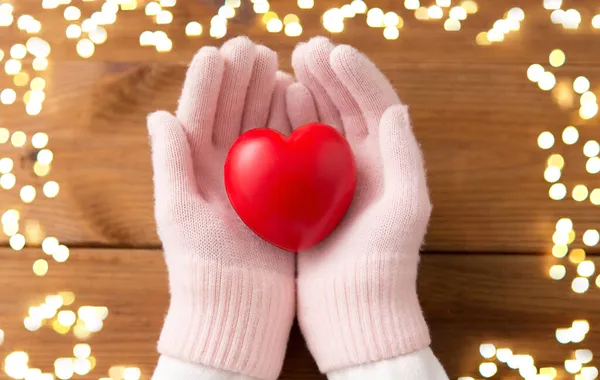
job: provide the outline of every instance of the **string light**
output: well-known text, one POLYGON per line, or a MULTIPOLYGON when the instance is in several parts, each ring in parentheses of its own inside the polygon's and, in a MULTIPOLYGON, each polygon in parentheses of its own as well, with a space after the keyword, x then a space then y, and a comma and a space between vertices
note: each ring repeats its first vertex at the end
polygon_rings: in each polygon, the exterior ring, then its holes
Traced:
MULTIPOLYGON (((266 27, 268 32, 272 33, 276 33, 280 32, 283 28, 283 24, 281 20, 277 18, 270 19, 267 23, 266 27)), ((330 30, 330 31, 334 32, 331 30, 330 30)))
POLYGON ((14 103, 16 99, 16 92, 12 89, 4 89, 0 94, 0 102, 4 104, 9 105, 14 103))
POLYGON ((556 49, 551 52, 551 53, 549 57, 549 62, 551 66, 555 67, 559 67, 563 66, 566 60, 566 56, 564 52, 560 49, 556 49))
POLYGON ((539 135, 537 142, 538 140, 538 146, 543 149, 550 149, 554 144, 554 137, 551 132, 545 131, 539 135))
POLYGON ((542 77, 545 71, 544 69, 541 65, 537 64, 533 64, 528 68, 527 72, 527 76, 530 81, 535 82, 539 82, 542 77))
POLYGON ((94 44, 91 40, 87 39, 81 39, 77 44, 76 48, 78 55, 82 57, 83 58, 89 58, 94 54, 95 48, 94 44))
POLYGON ((428 8, 428 14, 429 18, 434 19, 441 19, 443 16, 443 11, 441 7, 437 5, 433 5, 428 8))
POLYGON ((170 24, 173 20, 173 14, 169 11, 165 10, 161 10, 157 15, 155 20, 157 24, 170 24))
POLYGON ((560 280, 564 278, 566 274, 566 269, 564 265, 554 265, 550 268, 549 272, 549 276, 554 280, 560 280))
MULTIPOLYGON (((195 22, 189 22, 186 26, 185 32, 187 36, 200 36, 202 33, 202 26, 200 23, 193 21, 195 22)), ((141 38, 140 36, 140 42, 141 40, 142 36, 141 38)))
POLYGON ((561 183, 555 183, 550 187, 549 191, 549 195, 551 199, 556 200, 562 200, 566 196, 567 190, 565 185, 561 183))
MULTIPOLYGON (((312 9, 314 5, 314 0, 297 0, 297 4, 300 9, 312 9)), ((362 1, 353 1, 353 6, 354 4, 354 3, 358 2, 362 3, 362 1)))

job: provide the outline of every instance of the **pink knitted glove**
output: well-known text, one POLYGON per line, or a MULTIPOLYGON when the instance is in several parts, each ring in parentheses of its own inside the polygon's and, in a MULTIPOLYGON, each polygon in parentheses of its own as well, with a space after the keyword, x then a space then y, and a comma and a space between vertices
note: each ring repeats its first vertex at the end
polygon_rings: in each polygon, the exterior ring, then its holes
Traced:
POLYGON ((148 116, 148 127, 152 142, 155 194, 155 212, 159 235, 163 244, 169 275, 171 302, 158 345, 158 351, 166 356, 261 379, 276 379, 280 371, 295 310, 294 255, 274 247, 259 238, 244 225, 230 206, 224 189, 223 170, 225 157, 231 144, 244 131, 259 127, 269 127, 287 133, 290 127, 285 108, 285 91, 293 79, 277 71, 277 54, 263 46, 258 46, 242 36, 225 43, 220 50, 213 47, 203 47, 195 56, 188 70, 176 117, 162 110, 148 116))
POLYGON ((392 86, 370 60, 350 46, 333 46, 326 38, 318 37, 298 46, 293 53, 292 62, 298 82, 289 87, 287 95, 288 112, 294 127, 316 120, 333 125, 342 131, 349 141, 355 154, 358 172, 358 185, 354 200, 343 221, 333 233, 317 247, 298 254, 298 319, 307 343, 321 371, 326 372, 374 361, 397 357, 428 346, 430 342, 428 331, 417 297, 416 282, 419 252, 425 233, 431 209, 421 151, 412 131, 407 107, 401 103, 392 86))

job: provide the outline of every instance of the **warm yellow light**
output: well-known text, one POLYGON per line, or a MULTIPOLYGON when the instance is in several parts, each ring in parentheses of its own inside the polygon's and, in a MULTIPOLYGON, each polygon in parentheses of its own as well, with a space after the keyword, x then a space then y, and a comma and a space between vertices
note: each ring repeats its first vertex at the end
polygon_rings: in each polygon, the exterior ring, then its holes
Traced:
MULTIPOLYGON (((202 33, 202 25, 198 22, 192 21, 194 22, 189 22, 186 26, 185 32, 187 36, 200 36, 202 33)), ((141 36, 140 39, 141 41, 141 36)))
POLYGON ((487 32, 484 31, 477 34, 476 39, 476 43, 479 45, 490 45, 491 43, 487 37, 487 32))
POLYGON ((566 269, 564 265, 553 265, 549 270, 549 275, 552 279, 556 280, 560 280, 564 278, 566 274, 566 269))
POLYGON ((597 103, 597 99, 596 95, 592 92, 590 91, 586 91, 588 92, 583 93, 580 98, 580 104, 583 106, 587 104, 593 104, 597 103))
MULTIPOLYGON (((88 33, 95 29, 98 25, 97 21, 95 21, 92 19, 86 19, 82 21, 81 27, 82 31, 88 33)), ((102 20, 97 20, 100 21, 104 21, 102 15, 102 20)), ((95 14, 97 13, 100 14, 97 11, 95 14)))
POLYGON ((586 186, 585 185, 579 184, 574 187, 572 192, 572 196, 574 200, 579 202, 583 201, 587 198, 588 194, 588 190, 586 186))
POLYGON ((11 47, 10 52, 10 56, 15 59, 22 59, 26 56, 27 52, 25 45, 21 44, 16 44, 11 47))
POLYGON ((26 113, 29 115, 33 116, 37 115, 41 112, 42 108, 42 104, 40 103, 34 102, 30 102, 26 104, 26 113))
POLYGON ((507 18, 519 21, 523 21, 525 17, 525 13, 524 12, 521 8, 516 7, 511 9, 507 12, 507 18))
POLYGON ((21 71, 22 66, 20 61, 14 59, 10 59, 5 62, 5 71, 7 75, 14 75, 21 71))
POLYGON ((59 5, 59 1, 57 0, 42 0, 42 8, 45 9, 54 9, 58 7, 59 5))
POLYGON ((23 202, 26 203, 30 203, 34 200, 36 195, 36 191, 34 187, 30 185, 26 185, 21 188, 20 192, 20 196, 23 202))
POLYGON ((26 134, 21 131, 17 131, 12 134, 11 138, 11 142, 14 147, 21 147, 25 145, 26 141, 26 134))
POLYGON ((538 85, 541 90, 548 91, 552 89, 556 84, 556 79, 553 73, 549 72, 544 72, 541 77, 538 83, 538 85))
POLYGON ((70 21, 72 21, 79 20, 81 16, 81 11, 78 7, 74 6, 68 6, 64 11, 64 16, 65 20, 70 21))
POLYGON ((158 3, 154 2, 150 2, 146 5, 145 10, 145 14, 149 16, 154 16, 158 15, 162 8, 158 3))
POLYGON ((49 181, 44 184, 43 189, 43 193, 49 198, 53 198, 57 196, 59 191, 59 186, 57 182, 53 181, 49 181))
POLYGON ((543 5, 545 9, 549 10, 553 10, 560 9, 562 5, 562 0, 544 0, 543 5))
MULTIPOLYGON (((312 9, 314 5, 314 0, 297 0, 297 4, 300 9, 312 9)), ((364 4, 362 1, 356 0, 352 2, 353 7, 355 6, 354 3, 359 2, 364 4)))
POLYGON ((487 343, 485 343, 480 345, 479 350, 480 353, 483 358, 489 359, 493 358, 496 354, 496 348, 493 344, 487 343))
POLYGON ((270 5, 267 1, 263 1, 261 2, 255 2, 253 5, 253 9, 256 14, 266 14, 268 11, 269 13, 270 5))
POLYGON ((597 245, 600 239, 600 235, 597 230, 592 229, 586 230, 583 236, 583 243, 588 246, 593 246, 597 245))
POLYGON ((10 136, 10 132, 5 128, 0 128, 0 144, 3 144, 7 142, 10 136))
POLYGON ((172 50, 173 45, 172 41, 168 38, 165 38, 158 40, 156 44, 156 48, 157 52, 168 52, 172 50))
POLYGON ((444 29, 447 31, 459 31, 461 28, 461 24, 459 20, 450 18, 446 20, 444 24, 444 29))
POLYGON ((564 28, 569 29, 577 29, 581 21, 581 16, 579 12, 575 9, 569 9, 565 11, 562 22, 564 28))
POLYGON ((66 32, 66 37, 70 39, 75 39, 80 37, 82 33, 80 26, 75 24, 72 24, 67 27, 66 32))
POLYGON ((600 158, 596 156, 589 158, 586 163, 586 171, 591 174, 595 174, 600 172, 600 158))
POLYGON ((475 1, 467 0, 468 1, 463 1, 463 3, 461 5, 466 11, 468 14, 472 14, 477 13, 478 9, 477 3, 475 1))
POLYGON ((595 188, 590 194, 590 200, 592 204, 596 205, 600 205, 600 188, 595 188))
POLYGON ((75 361, 74 359, 74 364, 73 368, 75 373, 82 376, 87 374, 89 373, 91 369, 91 362, 85 359, 76 359, 75 361))
POLYGON ((580 117, 585 120, 588 120, 594 117, 598 114, 599 108, 598 104, 594 103, 585 103, 580 107, 579 112, 580 117))
MULTIPOLYGON (((352 9, 355 14, 365 14, 367 11, 367 5, 361 0, 353 0, 351 4, 352 9)), ((309 1, 313 3, 314 4, 313 0, 298 0, 298 5, 302 1, 309 1)))
POLYGON ((564 52, 560 49, 556 49, 551 52, 551 53, 549 57, 549 62, 551 66, 555 67, 559 67, 563 66, 566 60, 566 56, 564 52))
POLYGON ((19 72, 13 77, 13 81, 16 86, 21 87, 25 86, 28 84, 29 80, 29 75, 25 72, 19 72))
POLYGON ((155 44, 155 37, 153 32, 149 31, 145 31, 140 34, 140 36, 139 40, 140 46, 154 46, 155 44))
POLYGON ((428 20, 429 18, 428 8, 424 7, 419 7, 419 8, 415 10, 415 18, 418 20, 428 20))
POLYGON ((487 32, 487 37, 490 42, 502 42, 504 39, 504 34, 501 30, 493 28, 487 32))
POLYGON ((88 39, 81 39, 77 44, 76 48, 78 55, 79 55, 83 58, 87 58, 91 57, 94 53, 95 49, 94 43, 88 39))
MULTIPOLYGON (((589 288, 589 280, 586 278, 580 277, 576 277, 578 278, 573 279, 572 284, 571 286, 573 291, 576 293, 585 293, 589 288)), ((569 369, 568 370, 566 366, 567 371, 570 372, 569 369)), ((578 366, 581 366, 580 362, 578 366)))
POLYGON ((48 61, 46 58, 42 57, 37 57, 33 60, 32 65, 33 69, 36 71, 44 71, 48 66, 48 61))
POLYGON ((467 17, 467 13, 465 9, 460 6, 456 6, 452 8, 451 9, 449 13, 449 17, 458 20, 465 20, 467 17))
POLYGON ((0 173, 4 173, 2 174, 9 173, 13 168, 13 161, 12 159, 7 157, 4 157, 0 159, 0 173))
POLYGON ((553 256, 557 257, 558 258, 562 258, 566 256, 568 248, 567 247, 565 244, 557 244, 553 246, 552 252, 553 256))
POLYGON ((597 156, 600 152, 600 145, 597 141, 593 140, 590 140, 585 143, 583 148, 583 152, 586 157, 592 157, 597 156))
POLYGON ((58 320, 61 325, 69 327, 73 325, 74 324, 76 320, 76 316, 74 312, 73 311, 63 310, 64 311, 59 311, 57 317, 58 320))
POLYGON ((564 129, 564 130, 562 134, 562 138, 564 143, 568 145, 570 145, 574 144, 578 141, 579 135, 577 128, 573 126, 569 126, 564 129))
POLYGON ((25 238, 23 235, 19 234, 14 234, 16 235, 11 236, 9 240, 9 244, 12 249, 16 251, 22 250, 24 248, 26 241, 25 243, 25 238))
POLYGON ((34 274, 38 276, 45 276, 48 270, 48 262, 43 259, 39 259, 34 262, 33 266, 33 270, 34 274))
POLYGON ((230 6, 226 5, 224 5, 219 8, 218 14, 225 18, 230 19, 234 17, 236 13, 234 8, 230 6))
POLYGON ((281 20, 277 18, 272 18, 274 19, 269 20, 266 25, 267 31, 272 33, 276 33, 281 31, 283 27, 283 24, 281 20))
POLYGON ((173 20, 173 15, 170 11, 164 10, 163 10, 159 12, 160 13, 156 16, 156 20, 155 20, 157 24, 170 24, 173 20))
POLYGON ((437 5, 433 5, 428 8, 428 14, 429 18, 434 19, 441 19, 443 16, 443 12, 442 8, 437 5))
POLYGON ((209 31, 210 36, 217 39, 222 38, 226 35, 227 29, 227 28, 226 24, 213 24, 215 25, 211 25, 211 27, 209 31))
POLYGON ((493 29, 495 29, 501 32, 503 33, 501 34, 506 34, 510 32, 511 28, 510 29, 510 25, 507 20, 501 19, 500 19, 494 22, 493 29))
POLYGON ((0 176, 0 187, 1 187, 6 190, 12 189, 14 187, 16 183, 16 179, 15 175, 11 173, 7 173, 0 176))
POLYGON ((577 264, 585 260, 586 256, 586 254, 584 250, 579 248, 577 249, 573 249, 569 254, 569 261, 572 263, 577 264))
POLYGON ((556 200, 562 200, 566 196, 567 190, 565 185, 561 183, 555 183, 550 187, 549 191, 549 195, 551 199, 556 200))
POLYGON ((481 363, 479 367, 479 371, 482 376, 486 378, 489 378, 493 376, 497 373, 497 368, 496 364, 491 362, 486 362, 488 363, 481 363))
POLYGON ((577 93, 582 94, 584 93, 590 89, 590 82, 586 77, 582 76, 579 76, 581 77, 576 78, 573 83, 573 88, 577 93))
POLYGON ((123 374, 123 379, 126 380, 139 380, 141 376, 141 372, 139 368, 135 367, 129 367, 124 369, 123 374))
POLYGON ((89 344, 85 344, 81 343, 80 344, 76 344, 73 349, 73 353, 76 358, 80 359, 84 359, 88 358, 91 354, 91 348, 89 344))
POLYGON ((107 33, 106 29, 100 26, 99 26, 92 30, 89 34, 89 39, 95 44, 103 44, 107 39, 107 33))
POLYGON ((296 37, 301 35, 303 30, 301 24, 294 22, 285 25, 284 33, 288 36, 292 37, 296 37))
POLYGON ((585 260, 578 264, 577 268, 577 272, 579 276, 584 277, 590 277, 594 274, 595 270, 595 265, 593 261, 585 260))
POLYGON ((543 149, 549 149, 554 145, 554 141, 555 141, 554 137, 551 132, 545 131, 538 136, 538 146, 543 149))
POLYGON ((537 64, 533 64, 528 68, 527 72, 527 76, 529 80, 533 82, 537 82, 540 81, 545 71, 543 67, 541 65, 537 64))
POLYGON ((26 43, 26 47, 29 53, 37 57, 47 58, 51 52, 51 48, 48 42, 38 37, 33 37, 28 39, 26 43))
POLYGON ((592 26, 597 29, 600 29, 600 14, 596 15, 592 18, 592 26))
POLYGON ((399 31, 397 27, 393 26, 389 26, 385 28, 384 29, 383 34, 385 39, 390 40, 396 40, 399 36, 399 31))
POLYGON ((344 4, 340 9, 341 13, 344 18, 352 18, 356 15, 351 5, 349 4, 344 4))
POLYGON ((121 10, 126 11, 135 10, 137 7, 137 0, 130 0, 127 2, 123 3, 123 2, 120 4, 121 10))

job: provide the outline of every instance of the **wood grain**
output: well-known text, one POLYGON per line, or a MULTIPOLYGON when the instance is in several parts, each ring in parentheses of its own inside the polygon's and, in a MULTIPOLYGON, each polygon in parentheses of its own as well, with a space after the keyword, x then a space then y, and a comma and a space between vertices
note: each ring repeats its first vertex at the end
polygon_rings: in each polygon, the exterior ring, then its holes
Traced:
MULTIPOLYGON (((410 105, 416 134, 424 150, 434 209, 427 239, 427 250, 439 251, 544 252, 550 247, 554 224, 560 217, 571 216, 579 228, 593 228, 596 220, 594 207, 587 202, 580 204, 571 200, 559 202, 548 199, 548 185, 543 179, 544 162, 550 153, 540 150, 536 144, 537 135, 543 130, 550 130, 558 136, 572 120, 552 103, 551 97, 526 80, 523 69, 513 66, 433 64, 416 65, 389 62, 381 68, 391 79, 406 103, 410 105)), ((54 176, 64 185, 75 214, 81 218, 57 219, 55 234, 75 244, 91 244, 159 246, 153 220, 151 170, 145 118, 148 113, 161 108, 173 111, 184 72, 184 66, 160 64, 141 64, 117 74, 112 63, 94 65, 98 83, 87 94, 87 106, 73 124, 53 124, 53 146, 57 154, 54 176)), ((573 148, 558 143, 553 152, 561 152, 568 163, 563 178, 570 190, 575 184, 584 183, 591 189, 600 185, 598 178, 585 173, 585 157, 580 153, 583 142, 594 137, 593 122, 582 128, 580 142, 573 148)), ((75 73, 81 64, 70 64, 66 71, 75 73)), ((50 215, 52 211, 44 207, 38 211, 50 215)))
MULTIPOLYGON (((585 122, 578 118, 574 109, 561 110, 548 94, 526 79, 526 69, 532 62, 546 63, 549 51, 560 46, 567 54, 567 66, 554 70, 562 82, 584 74, 594 83, 600 81, 600 50, 589 49, 599 35, 590 28, 589 20, 596 11, 595 2, 586 0, 577 4, 584 20, 579 31, 567 31, 549 22, 549 12, 542 9, 539 0, 520 3, 526 14, 521 31, 510 34, 505 42, 483 47, 475 45, 474 38, 479 31, 486 30, 514 4, 505 0, 481 3, 479 12, 466 20, 460 33, 444 32, 440 21, 419 22, 397 2, 377 1, 368 4, 399 11, 406 21, 399 40, 384 41, 380 30, 366 27, 362 16, 347 21, 346 32, 332 36, 336 42, 348 42, 367 53, 394 84, 402 98, 411 108, 415 131, 424 149, 434 210, 426 243, 429 251, 476 252, 544 252, 549 249, 555 221, 564 216, 572 217, 578 230, 596 227, 595 209, 588 202, 550 201, 547 194, 549 186, 542 178, 547 152, 536 147, 537 134, 546 129, 558 136, 569 123, 580 127, 580 141, 571 148, 558 142, 552 150, 563 155, 568 163, 562 179, 570 190, 576 184, 584 183, 591 189, 600 186, 597 176, 587 175, 581 148, 584 142, 596 136, 597 119, 585 122)), ((43 113, 37 117, 25 116, 22 103, 2 107, 0 123, 13 130, 49 132, 56 159, 48 179, 58 180, 62 188, 58 198, 50 201, 39 196, 32 206, 19 205, 18 190, 25 184, 34 184, 39 190, 46 179, 35 178, 31 170, 37 150, 0 146, 0 154, 15 159, 18 185, 0 199, 2 208, 18 207, 26 218, 39 221, 46 233, 76 246, 159 247, 152 212, 151 172, 145 122, 147 113, 160 108, 173 110, 179 93, 187 62, 199 46, 222 43, 205 35, 194 40, 183 35, 186 22, 196 18, 206 24, 219 5, 208 2, 181 2, 174 10, 175 22, 160 29, 168 31, 176 46, 170 54, 158 54, 151 48, 138 46, 138 36, 144 29, 159 29, 141 10, 121 13, 117 23, 108 27, 109 39, 89 61, 75 56, 74 40, 65 40, 64 31, 68 23, 61 18, 62 9, 41 11, 39 1, 27 0, 15 5, 17 13, 31 13, 43 22, 42 36, 52 43, 51 67, 43 74, 49 83, 43 113)), ((290 70, 289 56, 296 42, 324 32, 318 15, 339 3, 322 0, 311 11, 299 11, 293 1, 272 1, 272 8, 281 15, 291 12, 300 14, 305 32, 300 39, 267 33, 247 6, 230 23, 230 35, 245 34, 278 50, 282 69, 290 70)), ((13 42, 27 39, 12 26, 0 40, 0 46, 6 50, 13 42)), ((81 3, 84 18, 99 8, 99 3, 81 3)), ((10 78, 1 77, 0 86, 10 86, 10 78)))
MULTIPOLYGON (((481 359, 478 353, 479 343, 493 342, 499 347, 510 347, 514 352, 533 355, 538 366, 555 366, 559 369, 575 348, 600 349, 600 339, 596 328, 600 323, 596 307, 600 299, 600 290, 592 286, 586 295, 571 292, 569 280, 551 281, 546 274, 551 261, 543 256, 472 254, 424 254, 420 270, 419 293, 423 308, 432 332, 434 350, 452 378, 467 375, 475 376, 481 359), (592 330, 581 344, 560 345, 554 339, 555 328, 569 327, 574 319, 588 319, 592 330)), ((71 335, 59 336, 47 326, 34 333, 24 330, 22 323, 29 305, 42 302, 45 295, 71 289, 76 295, 75 308, 83 305, 106 306, 110 309, 104 329, 90 339, 93 354, 97 359, 95 378, 107 373, 109 367, 118 364, 139 366, 147 377, 156 362, 155 345, 168 300, 167 280, 160 250, 75 249, 66 264, 51 262, 48 274, 40 279, 31 273, 31 262, 45 254, 32 248, 19 253, 6 249, 1 249, 0 286, 3 290, 0 300, 0 326, 5 332, 5 342, 0 348, 2 356, 14 350, 27 350, 31 359, 31 365, 50 371, 56 357, 69 356, 76 339, 71 335)), ((321 379, 296 326, 292 333, 282 379, 321 379)), ((517 378, 514 372, 499 364, 499 376, 506 379, 517 378)), ((575 270, 570 267, 567 278, 571 278, 575 270)))

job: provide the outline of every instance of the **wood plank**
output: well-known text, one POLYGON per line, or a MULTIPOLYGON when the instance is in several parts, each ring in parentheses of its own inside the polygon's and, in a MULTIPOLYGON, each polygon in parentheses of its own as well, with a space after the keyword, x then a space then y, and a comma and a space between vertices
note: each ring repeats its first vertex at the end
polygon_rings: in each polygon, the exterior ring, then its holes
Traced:
MULTIPOLYGON (((541 178, 548 153, 537 149, 535 139, 541 130, 551 130, 557 137, 569 122, 580 127, 581 141, 571 148, 559 143, 552 151, 561 153, 568 162, 563 178, 569 189, 580 183, 599 188, 598 177, 585 174, 581 145, 597 135, 591 127, 598 126, 598 119, 582 123, 571 110, 559 110, 549 94, 541 91, 524 77, 529 63, 544 63, 550 50, 560 46, 568 55, 568 65, 555 71, 563 80, 586 74, 594 84, 600 82, 600 52, 589 50, 599 35, 589 27, 590 16, 596 12, 594 1, 577 2, 586 24, 573 33, 550 23, 548 14, 537 0, 522 2, 527 15, 522 30, 503 43, 481 48, 472 42, 476 33, 488 27, 514 3, 505 0, 480 5, 480 12, 467 20, 461 33, 444 33, 439 22, 417 22, 409 12, 401 11, 406 23, 399 41, 384 41, 379 31, 365 27, 362 19, 349 20, 347 31, 333 38, 338 42, 349 42, 368 53, 395 85, 405 102, 411 106, 415 129, 425 152, 434 207, 426 248, 433 251, 547 252, 556 219, 571 216, 579 230, 595 227, 595 209, 587 202, 552 202, 547 197, 548 185, 541 178)), ((179 2, 174 23, 163 28, 170 30, 177 48, 168 55, 137 46, 137 35, 146 28, 155 28, 141 10, 124 14, 117 24, 109 27, 110 39, 91 60, 83 61, 74 54, 74 41, 65 40, 63 31, 67 24, 60 15, 62 10, 39 11, 40 1, 27 0, 14 6, 22 13, 29 12, 43 21, 43 35, 53 46, 50 68, 45 74, 49 86, 43 113, 37 117, 24 116, 23 103, 2 107, 1 124, 14 130, 49 132, 56 160, 49 178, 59 181, 62 193, 54 200, 37 199, 33 206, 20 205, 17 189, 26 184, 35 184, 39 192, 44 181, 31 173, 36 150, 0 146, 0 155, 11 157, 17 164, 18 186, 0 199, 1 208, 19 207, 25 218, 39 221, 46 233, 74 245, 159 247, 152 214, 151 177, 145 123, 146 114, 161 107, 172 110, 179 95, 185 63, 201 45, 223 42, 205 37, 190 40, 182 34, 185 23, 198 15, 205 24, 217 6, 203 2, 179 2)), ((245 33, 279 51, 282 68, 289 70, 289 53, 299 39, 268 34, 245 12, 231 22, 232 34, 245 33)), ((304 39, 322 32, 318 15, 339 2, 318 1, 314 10, 299 12, 294 2, 274 1, 271 6, 281 15, 295 11, 306 21, 304 39)), ((0 39, 2 49, 27 37, 13 29, 0 39)), ((369 2, 387 9, 401 6, 392 1, 369 2)), ((82 4, 86 16, 99 6, 95 1, 82 4)), ((3 88, 11 81, 3 76, 0 83, 3 88)))
MULTIPOLYGON (((441 251, 542 252, 549 249, 555 221, 564 216, 572 217, 578 228, 593 228, 596 221, 595 210, 588 201, 581 204, 570 200, 555 202, 548 198, 548 185, 543 179, 544 162, 550 153, 540 150, 536 144, 537 135, 543 130, 550 130, 558 137, 564 127, 575 120, 552 103, 551 96, 525 80, 524 68, 515 66, 427 64, 417 66, 400 62, 387 62, 381 66, 411 109, 415 130, 424 150, 434 209, 427 239, 427 250, 441 251)), ((66 220, 53 214, 63 205, 54 203, 39 206, 34 210, 54 234, 74 244, 93 244, 158 246, 153 217, 151 172, 145 116, 156 109, 174 110, 185 68, 179 65, 141 64, 121 73, 118 66, 97 63, 93 67, 93 76, 98 83, 81 91, 73 84, 71 92, 48 103, 48 112, 53 122, 49 125, 56 157, 53 175, 64 186, 66 207, 76 215, 66 220), (73 102, 78 109, 65 113, 63 106, 78 95, 82 100, 73 102), (75 115, 68 123, 65 115, 75 115)), ((584 183, 591 189, 600 186, 597 176, 590 176, 585 171, 585 158, 581 153, 582 144, 596 135, 593 128, 598 121, 593 121, 580 128, 581 140, 572 148, 558 142, 552 152, 560 152, 568 163, 562 178, 570 189, 577 183, 584 183)), ((71 63, 55 68, 54 92, 58 92, 62 82, 74 72, 84 72, 87 63, 71 63)), ((591 77, 600 79, 600 69, 590 69, 591 77)), ((82 83, 93 82, 82 73, 82 83)))
MULTIPOLYGON (((600 351, 600 341, 597 327, 600 321, 596 306, 600 299, 600 290, 593 286, 586 294, 575 294, 570 289, 570 280, 552 281, 547 276, 547 269, 553 260, 540 256, 472 254, 424 254, 420 268, 419 291, 421 301, 432 332, 434 350, 452 378, 468 375, 476 376, 479 363, 483 360, 478 353, 479 343, 490 342, 500 347, 509 347, 516 353, 533 355, 538 366, 552 366, 562 368, 564 360, 570 358, 574 349, 585 348, 600 351), (587 319, 592 329, 581 344, 559 345, 554 338, 555 328, 569 327, 574 319, 587 319)), ((84 305, 107 306, 110 311, 103 330, 89 340, 98 363, 93 378, 106 374, 110 366, 119 364, 139 366, 146 377, 150 374, 157 358, 154 347, 168 300, 166 274, 160 250, 132 250, 76 249, 65 264, 51 262, 48 274, 40 278, 31 274, 31 262, 45 254, 32 248, 18 253, 3 248, 0 252, 0 285, 3 290, 0 300, 0 326, 5 332, 5 342, 0 348, 0 354, 4 356, 14 350, 24 350, 29 353, 32 365, 50 371, 56 357, 69 356, 76 340, 71 334, 60 336, 46 326, 34 333, 25 330, 22 323, 30 305, 41 303, 46 295, 65 290, 73 291, 76 295, 75 308, 84 305)), ((305 347, 298 329, 293 329, 282 379, 322 379, 305 347)), ((516 373, 499 364, 499 377, 507 379, 518 378, 516 373)), ((569 266, 567 278, 572 278, 575 271, 569 266)))
MULTIPOLYGON (((289 13, 299 14, 304 30, 302 36, 295 38, 286 37, 283 33, 275 34, 268 33, 260 20, 260 16, 255 15, 248 2, 238 11, 238 15, 229 21, 227 38, 238 35, 248 35, 279 50, 287 55, 298 41, 318 34, 331 35, 338 42, 355 44, 369 54, 378 54, 384 59, 398 59, 401 51, 403 61, 413 63, 434 62, 507 63, 530 64, 532 60, 546 59, 548 52, 557 47, 569 47, 581 61, 588 62, 599 59, 600 53, 587 48, 596 42, 598 32, 591 28, 591 17, 598 12, 596 3, 592 0, 580 0, 574 5, 582 14, 582 25, 576 32, 566 30, 550 22, 550 11, 543 9, 542 2, 535 0, 520 1, 518 5, 524 9, 526 16, 520 32, 510 34, 504 43, 482 48, 475 44, 475 37, 479 32, 489 30, 497 19, 503 18, 505 13, 515 5, 514 1, 504 0, 479 3, 479 12, 464 20, 461 32, 446 32, 443 28, 443 20, 420 21, 415 19, 413 11, 406 10, 400 2, 387 0, 367 1, 369 7, 380 7, 386 11, 396 11, 404 18, 404 25, 397 41, 387 41, 382 37, 382 28, 367 28, 365 15, 359 15, 345 22, 346 26, 342 34, 331 34, 322 26, 321 15, 328 9, 341 6, 350 1, 316 0, 313 10, 299 10, 295 1, 273 0, 270 7, 282 17, 289 13)), ((187 62, 200 46, 216 43, 208 34, 211 17, 217 13, 222 1, 179 1, 176 7, 172 8, 174 19, 170 25, 156 25, 151 17, 145 15, 142 7, 134 11, 120 12, 116 24, 107 26, 109 40, 98 48, 93 60, 128 61, 146 61, 150 60, 187 62), (139 48, 139 35, 145 30, 165 30, 174 42, 174 50, 168 54, 157 53, 153 47, 139 48), (198 38, 186 38, 185 25, 191 21, 200 21, 204 27, 204 34, 198 38)), ((76 40, 67 40, 64 32, 69 23, 62 18, 64 7, 53 10, 42 10, 39 1, 27 0, 15 5, 17 13, 30 13, 43 23, 42 34, 53 45, 53 56, 62 59, 72 59, 77 57, 75 48, 76 40)), ((82 10, 82 20, 101 8, 102 2, 77 3, 82 10)), ((12 27, 10 36, 23 36, 12 27)))

